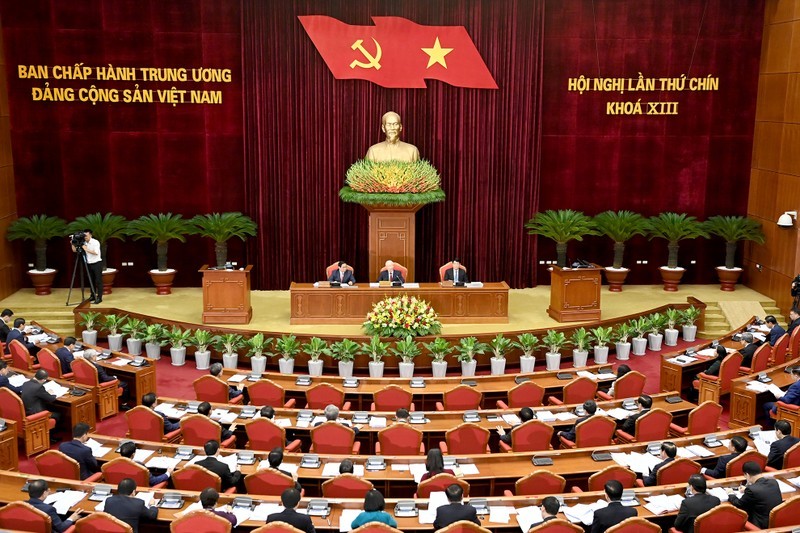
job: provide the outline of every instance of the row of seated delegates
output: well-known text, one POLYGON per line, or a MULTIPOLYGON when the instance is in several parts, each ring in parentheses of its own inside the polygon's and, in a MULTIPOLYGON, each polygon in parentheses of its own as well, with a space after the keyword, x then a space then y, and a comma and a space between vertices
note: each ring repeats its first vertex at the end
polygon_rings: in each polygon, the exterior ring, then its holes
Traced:
MULTIPOLYGON (((779 400, 784 403, 794 405, 800 405, 800 367, 794 367, 791 371, 791 375, 793 379, 792 385, 780 396, 776 396, 776 401, 779 400)), ((766 414, 767 424, 771 424, 774 416, 777 412, 777 406, 775 402, 766 402, 764 405, 764 409, 766 414)))
MULTIPOLYGON (((356 283, 353 270, 345 261, 338 261, 338 269, 334 269, 328 277, 328 282, 337 282, 343 284, 352 285, 356 283)), ((444 276, 444 281, 452 281, 455 283, 470 283, 465 269, 461 267, 459 259, 452 259, 452 266, 445 271, 444 276)), ((405 283, 405 280, 401 271, 395 268, 393 260, 387 260, 384 267, 379 274, 378 281, 389 281, 405 283)))
POLYGON ((27 348, 30 354, 34 359, 35 363, 38 364, 38 360, 36 356, 40 349, 39 347, 29 341, 25 332, 26 320, 22 317, 14 319, 13 326, 7 334, 6 337, 6 342, 5 355, 11 354, 9 346, 12 340, 17 340, 27 348))

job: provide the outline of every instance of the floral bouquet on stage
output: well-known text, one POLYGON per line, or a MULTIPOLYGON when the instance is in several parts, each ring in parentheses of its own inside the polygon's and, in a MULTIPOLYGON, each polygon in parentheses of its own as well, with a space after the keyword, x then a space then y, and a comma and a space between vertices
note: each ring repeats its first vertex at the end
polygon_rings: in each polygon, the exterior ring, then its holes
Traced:
POLYGON ((402 338, 408 336, 422 336, 432 334, 438 334, 441 330, 441 324, 436 313, 429 303, 412 296, 404 295, 393 297, 388 297, 376 303, 368 314, 363 326, 368 335, 377 335, 383 337, 392 336, 402 338))
POLYGON ((443 201, 446 197, 440 186, 440 174, 427 160, 408 162, 396 161, 378 162, 362 159, 354 163, 347 171, 345 185, 338 194, 343 201, 358 203, 364 205, 385 205, 398 206, 417 205, 443 201))

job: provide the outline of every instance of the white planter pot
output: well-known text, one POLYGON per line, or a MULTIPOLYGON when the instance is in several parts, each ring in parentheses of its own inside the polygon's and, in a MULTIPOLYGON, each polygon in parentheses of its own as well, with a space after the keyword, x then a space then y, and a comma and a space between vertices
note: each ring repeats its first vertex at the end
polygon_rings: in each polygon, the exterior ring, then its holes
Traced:
POLYGON ((210 365, 210 357, 211 353, 208 349, 204 351, 195 351, 194 356, 196 365, 196 369, 201 370, 207 370, 210 365))
POLYGON ((652 334, 648 334, 648 348, 652 351, 660 351, 664 337, 663 334, 654 334, 650 333, 652 334))
POLYGON ((432 361, 432 376, 435 378, 440 378, 445 377, 448 365, 447 361, 432 361))
POLYGON ((308 360, 308 371, 310 376, 321 376, 323 371, 324 361, 320 359, 321 360, 308 360))
POLYGON ((520 356, 520 372, 524 373, 534 372, 536 358, 532 356, 520 356))
POLYGON ((506 358, 497 358, 493 357, 490 358, 491 370, 491 375, 501 375, 505 374, 506 358))
POLYGON ((462 361, 461 364, 462 373, 462 377, 474 377, 476 369, 477 361, 473 359, 466 362, 462 361))
POLYGON ((676 346, 678 338, 679 332, 677 329, 665 329, 664 334, 664 345, 669 346, 676 346))
POLYGON ((368 365, 369 367, 369 372, 370 378, 382 378, 384 373, 384 361, 370 361, 368 365))
POLYGON ((186 348, 184 347, 178 348, 170 347, 171 364, 174 366, 182 366, 185 364, 186 354, 186 348))
POLYGON ((113 351, 120 351, 122 348, 122 344, 123 334, 115 334, 113 335, 108 335, 108 340, 109 348, 113 351))
POLYGON ((631 350, 631 346, 632 346, 630 342, 620 343, 619 342, 615 344, 616 350, 616 360, 629 360, 631 350))
POLYGON ((126 341, 128 352, 130 355, 134 355, 136 356, 142 354, 142 342, 140 339, 136 339, 128 338, 126 341))
POLYGON ((294 368, 294 359, 288 359, 281 357, 278 361, 280 373, 286 375, 293 374, 294 368))
POLYGON ((400 362, 398 365, 399 369, 399 373, 401 378, 412 379, 414 372, 414 363, 412 362, 409 363, 405 362, 400 362))
POLYGON ((588 359, 588 350, 577 350, 573 349, 573 368, 582 368, 586 366, 588 359))
POLYGON ((146 353, 148 358, 154 359, 156 360, 160 360, 161 345, 157 343, 146 343, 145 346, 146 353))
POLYGON ((603 364, 607 363, 608 359, 609 347, 607 346, 594 346, 593 350, 594 354, 594 364, 603 364))
POLYGON ((226 368, 236 369, 238 366, 238 353, 234 352, 235 353, 223 353, 222 356, 223 363, 223 367, 226 368))
POLYGON ((98 332, 95 330, 83 330, 82 333, 82 340, 84 344, 95 345, 97 344, 97 338, 98 332))
POLYGON ((353 377, 353 371, 354 361, 339 361, 338 364, 339 376, 344 378, 345 377, 353 377))
POLYGON ((256 357, 255 356, 250 358, 251 366, 251 371, 254 373, 263 374, 266 369, 267 358, 264 355, 256 357))
POLYGON ((696 338, 697 326, 695 325, 688 326, 687 324, 682 327, 682 332, 683 340, 687 342, 694 342, 696 338))
POLYGON ((561 353, 559 352, 551 353, 553 352, 546 352, 546 370, 551 371, 556 371, 560 369, 561 353))
POLYGON ((636 356, 641 356, 645 355, 647 347, 648 340, 645 338, 632 338, 632 354, 636 356))

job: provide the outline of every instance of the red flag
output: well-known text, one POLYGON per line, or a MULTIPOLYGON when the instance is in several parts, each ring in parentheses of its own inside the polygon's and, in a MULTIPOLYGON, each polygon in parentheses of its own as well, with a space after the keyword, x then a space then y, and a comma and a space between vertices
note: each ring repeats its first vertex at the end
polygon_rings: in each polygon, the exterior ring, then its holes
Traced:
POLYGON ((326 15, 298 16, 306 31, 336 79, 364 79, 388 88, 426 88, 425 79, 437 79, 449 84, 461 87, 498 89, 497 85, 466 30, 463 26, 424 26, 399 17, 372 17, 376 26, 352 26, 326 15))

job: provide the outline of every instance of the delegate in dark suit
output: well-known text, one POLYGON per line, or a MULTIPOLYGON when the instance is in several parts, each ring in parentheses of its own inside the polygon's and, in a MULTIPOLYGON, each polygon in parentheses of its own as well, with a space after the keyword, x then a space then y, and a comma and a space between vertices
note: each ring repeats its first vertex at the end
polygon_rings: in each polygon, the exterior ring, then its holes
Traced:
POLYGON ((560 436, 570 441, 574 442, 576 438, 576 429, 578 424, 589 418, 587 415, 583 417, 579 417, 576 421, 573 427, 569 430, 562 432, 560 436))
POLYGON ((643 477, 643 482, 645 486, 655 486, 657 483, 657 473, 659 469, 665 466, 674 460, 674 458, 668 457, 663 461, 659 464, 655 465, 650 474, 643 477))
POLYGON ((624 420, 621 426, 621 430, 631 435, 635 436, 636 425, 636 421, 642 416, 648 413, 649 411, 648 409, 644 409, 640 411, 631 415, 624 420))
POLYGON ((6 322, 0 320, 0 341, 5 342, 7 342, 7 338, 9 333, 11 329, 6 322))
MULTIPOLYGON (((786 331, 790 336, 795 328, 799 326, 800 326, 800 317, 789 322, 788 327, 786 331)), ((0 330, 0 340, 2 340, 2 333, 0 330)))
POLYGON ((22 391, 21 387, 17 387, 11 384, 8 377, 0 374, 0 388, 7 388, 21 397, 22 391))
POLYGON ((717 497, 704 493, 698 493, 683 500, 674 524, 675 529, 687 533, 693 533, 695 519, 702 514, 719 505, 721 501, 717 497))
POLYGON ((623 506, 619 501, 609 502, 607 507, 595 511, 591 529, 591 533, 603 533, 611 527, 628 518, 637 516, 636 508, 623 506))
POLYGON ((142 500, 131 496, 117 495, 113 495, 105 500, 105 512, 112 515, 131 526, 133 533, 137 533, 140 519, 145 519, 156 520, 158 513, 158 508, 154 506, 147 508, 145 504, 142 500))
POLYGON ((156 411, 164 420, 164 432, 169 433, 176 430, 180 428, 180 423, 171 421, 169 419, 166 415, 160 412, 156 411))
POLYGON ((51 519, 51 523, 52 531, 60 533, 65 531, 73 525, 73 522, 69 520, 62 520, 58 515, 54 506, 45 503, 41 500, 37 498, 31 498, 26 502, 28 503, 37 509, 47 514, 51 519))
POLYGON ((242 476, 240 471, 231 472, 228 466, 220 461, 215 457, 206 457, 206 458, 195 463, 215 473, 220 476, 222 483, 221 487, 223 492, 224 491, 240 483, 242 476))
POLYGON ((782 498, 779 486, 776 480, 762 477, 758 479, 753 483, 746 486, 745 490, 741 497, 734 495, 729 495, 729 502, 748 513, 749 521, 759 528, 764 529, 768 527, 769 517, 769 513, 773 508, 782 503, 782 498))
POLYGON ((328 279, 329 282, 338 282, 342 284, 346 284, 351 282, 355 285, 356 281, 351 270, 346 270, 342 279, 341 273, 339 269, 335 269, 328 279))
MULTIPOLYGON (((797 381, 789 387, 784 395, 780 399, 781 402, 793 405, 800 405, 800 381, 797 381)), ((776 402, 767 402, 763 405, 768 417, 770 412, 776 413, 777 409, 776 402)))
POLYGON ((475 508, 469 504, 457 503, 451 503, 449 504, 440 506, 437 510, 436 517, 433 525, 435 530, 441 529, 455 522, 463 520, 471 521, 477 525, 480 525, 475 508))
POLYGON ((732 453, 719 457, 717 463, 713 469, 706 469, 704 473, 709 476, 717 479, 725 477, 726 473, 727 464, 733 459, 739 455, 739 453, 732 453))
POLYGON ((315 533, 315 529, 310 517, 306 515, 298 513, 295 509, 284 509, 283 511, 271 514, 267 517, 266 523, 277 522, 284 522, 306 533, 315 533))
POLYGON ((773 468, 778 469, 783 468, 783 462, 785 453, 793 446, 799 442, 800 442, 799 438, 789 435, 777 440, 771 444, 766 465, 773 468))
POLYGON ((392 276, 390 280, 389 275, 389 271, 387 270, 381 271, 379 276, 378 281, 388 281, 405 283, 405 281, 400 272, 400 271, 396 269, 392 271, 392 276))
POLYGON ((458 268, 458 272, 457 281, 455 278, 455 272, 453 268, 449 268, 445 271, 444 278, 445 281, 456 281, 460 282, 469 283, 469 279, 468 279, 466 271, 462 268, 458 268))
POLYGON ((59 447, 59 451, 78 462, 80 466, 80 474, 81 480, 84 480, 93 474, 100 471, 100 468, 95 457, 93 455, 90 447, 77 440, 72 440, 62 443, 59 447))
POLYGON ((754 342, 747 344, 740 352, 743 357, 742 361, 741 366, 751 366, 753 356, 762 343, 761 341, 754 341, 754 342))
POLYGON ((39 351, 39 347, 32 343, 28 342, 27 337, 23 331, 17 328, 11 328, 7 336, 6 343, 6 354, 10 354, 10 344, 12 340, 17 340, 23 344, 28 350, 31 355, 35 355, 39 351))
POLYGON ((786 332, 780 324, 776 324, 770 329, 769 334, 768 340, 770 345, 774 346, 775 344, 786 332))
POLYGON ((48 410, 48 404, 54 403, 57 398, 46 391, 43 384, 39 383, 35 379, 31 379, 22 385, 21 398, 25 407, 26 417, 43 411, 48 410))
POLYGON ((62 374, 67 374, 72 372, 71 364, 74 360, 74 356, 72 352, 66 347, 62 346, 62 347, 56 350, 55 354, 61 362, 61 366, 62 374))

